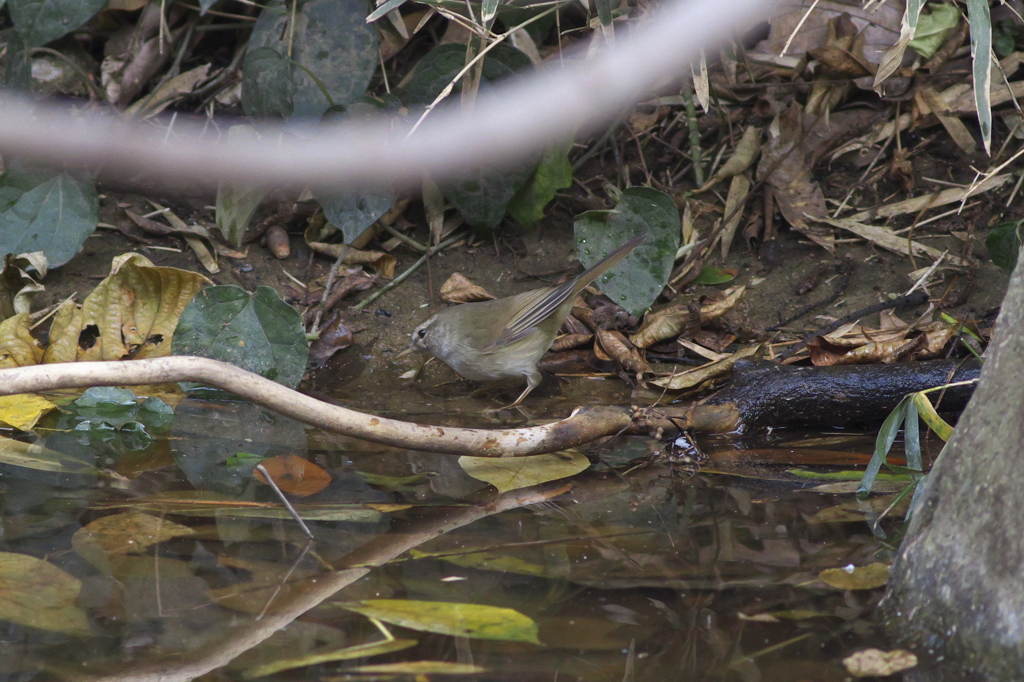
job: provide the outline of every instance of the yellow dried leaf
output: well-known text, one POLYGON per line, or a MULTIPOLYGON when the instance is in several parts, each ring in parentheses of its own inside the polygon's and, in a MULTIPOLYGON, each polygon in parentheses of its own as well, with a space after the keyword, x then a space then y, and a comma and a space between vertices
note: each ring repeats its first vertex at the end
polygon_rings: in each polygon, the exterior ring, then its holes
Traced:
POLYGON ((51 327, 51 344, 42 358, 44 362, 119 360, 130 356, 141 359, 170 355, 171 339, 181 313, 198 290, 211 281, 199 273, 167 267, 154 266, 146 257, 134 253, 116 257, 112 263, 111 274, 98 285, 81 306, 67 305, 59 310, 51 327), (81 334, 85 329, 97 335, 88 349, 80 346, 81 334))
POLYGON ((29 315, 23 313, 9 318, 0 323, 0 368, 11 368, 35 365, 42 360, 43 352, 30 333, 29 324, 29 315))

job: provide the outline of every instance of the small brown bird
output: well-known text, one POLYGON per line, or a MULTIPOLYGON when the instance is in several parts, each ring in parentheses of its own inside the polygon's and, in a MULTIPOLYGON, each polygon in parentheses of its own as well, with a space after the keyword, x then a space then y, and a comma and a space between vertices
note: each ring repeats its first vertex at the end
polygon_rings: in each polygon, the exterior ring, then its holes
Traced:
POLYGON ((640 235, 621 246, 574 279, 559 285, 532 290, 502 299, 456 305, 439 312, 417 327, 412 335, 413 348, 430 352, 465 378, 480 381, 522 376, 527 379, 527 387, 511 406, 518 405, 543 380, 536 364, 553 343, 559 329, 571 310, 575 297, 590 283, 621 260, 646 239, 646 235, 640 235))

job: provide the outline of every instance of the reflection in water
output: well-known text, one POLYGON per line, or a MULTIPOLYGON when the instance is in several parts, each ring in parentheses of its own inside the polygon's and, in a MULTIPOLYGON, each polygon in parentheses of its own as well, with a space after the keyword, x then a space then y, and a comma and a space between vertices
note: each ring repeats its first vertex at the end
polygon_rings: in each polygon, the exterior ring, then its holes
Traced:
MULTIPOLYGON (((842 658, 863 647, 887 646, 873 617, 880 590, 839 590, 818 579, 821 570, 889 560, 900 519, 883 520, 874 533, 865 520, 876 507, 859 507, 851 496, 807 490, 821 481, 800 478, 783 465, 765 466, 724 451, 722 444, 702 444, 711 457, 698 470, 653 463, 650 450, 661 445, 637 440, 601 452, 595 468, 566 482, 508 493, 495 504, 493 490, 463 473, 454 458, 386 449, 299 428, 287 419, 246 412, 246 429, 231 426, 238 403, 206 414, 184 409, 169 438, 130 453, 130 465, 99 461, 100 474, 65 474, 0 464, 4 557, 35 557, 60 570, 32 590, 0 564, 0 666, 7 680, 49 675, 111 679, 186 679, 218 668, 232 677, 267 673, 264 679, 330 679, 360 666, 437 661, 478 667, 469 680, 844 680, 842 658), (403 627, 394 619, 375 622, 352 610, 355 602, 382 598, 511 608, 535 621, 540 645, 522 641, 451 636, 438 627, 403 627), (317 537, 310 545, 252 472, 252 461, 235 455, 297 453, 330 472, 333 482, 322 492, 293 500, 317 537)), ((46 446, 82 450, 64 435, 55 433, 46 446)))

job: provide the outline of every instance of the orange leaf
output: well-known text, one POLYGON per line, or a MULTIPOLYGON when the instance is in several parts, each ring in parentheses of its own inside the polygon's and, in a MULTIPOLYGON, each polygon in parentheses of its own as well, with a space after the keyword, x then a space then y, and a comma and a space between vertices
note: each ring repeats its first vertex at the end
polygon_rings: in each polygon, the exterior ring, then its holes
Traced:
MULTIPOLYGON (((312 495, 323 490, 331 483, 332 477, 327 471, 307 460, 295 455, 284 455, 265 459, 261 463, 281 490, 286 493, 302 497, 312 495)), ((253 476, 260 482, 267 483, 266 478, 256 469, 253 476)))

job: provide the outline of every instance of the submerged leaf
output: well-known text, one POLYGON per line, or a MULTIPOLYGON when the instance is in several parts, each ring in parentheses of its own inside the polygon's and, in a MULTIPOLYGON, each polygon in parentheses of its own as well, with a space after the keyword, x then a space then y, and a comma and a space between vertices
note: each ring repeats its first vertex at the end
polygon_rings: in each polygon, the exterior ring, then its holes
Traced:
POLYGON ((819 579, 833 587, 846 590, 873 589, 884 586, 889 579, 890 565, 876 562, 864 566, 826 569, 819 573, 819 579))
POLYGON ((355 602, 345 602, 338 604, 348 610, 389 623, 416 630, 469 638, 528 642, 539 644, 537 624, 533 620, 513 609, 485 605, 449 602, 390 599, 375 599, 355 602))
POLYGON ((52 631, 82 636, 90 634, 90 628, 84 611, 77 604, 81 589, 81 581, 46 561, 28 555, 4 552, 0 552, 0 619, 26 626, 52 631))
MULTIPOLYGON (((282 455, 268 458, 259 463, 267 470, 274 482, 283 492, 302 497, 312 495, 321 491, 331 484, 332 478, 327 471, 306 459, 295 455, 282 455)), ((263 483, 267 483, 263 474, 258 469, 253 472, 254 478, 263 483)))
POLYGON ((262 664, 245 670, 242 674, 243 679, 250 679, 265 676, 292 669, 325 663, 377 656, 404 650, 417 645, 419 641, 410 639, 392 639, 355 645, 331 651, 318 653, 311 653, 303 656, 286 658, 262 664))

